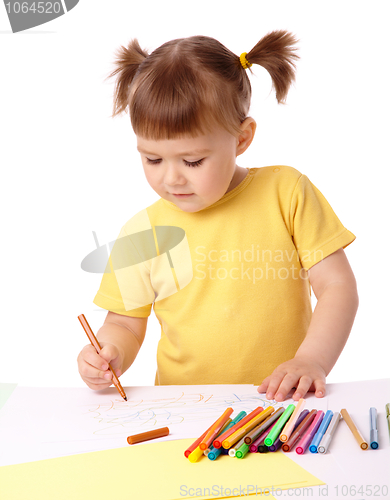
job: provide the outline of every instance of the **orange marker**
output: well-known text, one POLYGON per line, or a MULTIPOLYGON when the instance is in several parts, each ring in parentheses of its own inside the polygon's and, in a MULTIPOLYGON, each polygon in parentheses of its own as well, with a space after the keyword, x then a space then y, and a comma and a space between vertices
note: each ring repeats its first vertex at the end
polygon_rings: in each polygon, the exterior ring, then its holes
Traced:
POLYGON ((127 437, 127 441, 130 445, 145 441, 162 437, 169 435, 169 430, 168 426, 163 428, 157 429, 150 431, 142 433, 127 437))
POLYGON ((299 399, 298 403, 290 418, 283 429, 279 437, 280 441, 285 442, 287 442, 294 429, 295 424, 299 417, 300 413, 303 408, 305 404, 305 400, 303 398, 299 399))
MULTIPOLYGON (((200 443, 206 435, 210 430, 212 426, 209 427, 197 440, 188 447, 184 453, 185 457, 190 459, 191 463, 197 461, 200 457, 203 452, 204 455, 205 451, 200 450, 199 445, 200 443), (191 454, 196 450, 197 450, 195 454, 191 454)), ((222 433, 224 429, 231 421, 230 417, 222 427, 221 432, 222 433)))
POLYGON ((364 439, 354 423, 352 419, 346 409, 341 409, 340 413, 350 429, 359 445, 362 450, 364 450, 368 449, 368 444, 364 439))
MULTIPOLYGON (((91 328, 83 314, 80 314, 78 318, 91 343, 99 354, 101 350, 101 347, 91 328)), ((112 372, 113 379, 112 380, 115 386, 122 397, 127 402, 127 397, 120 383, 118 378, 114 372, 110 364, 108 363, 110 371, 112 372)))
POLYGON ((211 444, 218 434, 229 417, 233 412, 233 408, 227 408, 223 414, 217 420, 211 427, 199 445, 201 450, 206 450, 211 444))
POLYGON ((216 439, 214 440, 213 445, 216 448, 220 448, 222 445, 223 440, 224 440, 232 434, 238 429, 244 425, 261 412, 263 411, 263 407, 258 407, 249 414, 247 415, 224 433, 216 439))

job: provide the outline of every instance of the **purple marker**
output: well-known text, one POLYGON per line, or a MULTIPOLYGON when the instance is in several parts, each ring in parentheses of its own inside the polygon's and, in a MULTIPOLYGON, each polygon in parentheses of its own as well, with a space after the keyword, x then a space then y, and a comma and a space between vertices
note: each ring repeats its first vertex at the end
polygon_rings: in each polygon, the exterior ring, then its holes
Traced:
POLYGON ((306 450, 310 444, 319 427, 324 416, 324 411, 318 411, 315 417, 306 434, 302 437, 297 446, 296 451, 299 454, 303 454, 306 450))

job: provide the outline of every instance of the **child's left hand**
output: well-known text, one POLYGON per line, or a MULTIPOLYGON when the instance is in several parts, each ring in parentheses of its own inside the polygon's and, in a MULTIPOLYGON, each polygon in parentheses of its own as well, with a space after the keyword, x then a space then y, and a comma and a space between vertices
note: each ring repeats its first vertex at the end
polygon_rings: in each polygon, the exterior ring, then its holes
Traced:
POLYGON ((266 393, 266 397, 270 400, 274 399, 279 402, 283 401, 292 388, 296 388, 292 398, 297 401, 305 396, 308 391, 315 391, 316 398, 325 396, 325 385, 326 375, 325 371, 319 364, 304 357, 295 357, 292 359, 283 363, 276 368, 270 376, 266 377, 257 390, 261 393, 266 393))

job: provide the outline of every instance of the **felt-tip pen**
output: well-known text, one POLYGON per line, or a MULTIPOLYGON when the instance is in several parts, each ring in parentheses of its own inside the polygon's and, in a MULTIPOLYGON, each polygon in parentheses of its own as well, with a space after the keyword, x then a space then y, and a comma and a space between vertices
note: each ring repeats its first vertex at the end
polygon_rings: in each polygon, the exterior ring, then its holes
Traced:
POLYGON ((299 442, 296 448, 296 453, 303 454, 306 450, 310 444, 321 423, 324 416, 324 412, 320 410, 317 413, 313 421, 306 434, 302 438, 299 442))
POLYGON ((311 443, 309 449, 311 453, 317 453, 318 449, 318 445, 319 445, 328 427, 333 416, 333 412, 330 410, 328 410, 325 415, 320 426, 311 443))
POLYGON ((352 433, 359 445, 362 450, 364 450, 368 449, 368 443, 366 442, 350 416, 347 410, 345 409, 341 409, 341 414, 345 422, 346 422, 352 433))
POLYGON ((369 412, 370 422, 370 445, 371 449, 378 449, 379 445, 378 438, 377 417, 377 409, 373 407, 371 407, 369 412))
POLYGON ((339 412, 335 412, 333 415, 332 419, 324 436, 317 450, 320 453, 326 453, 328 449, 330 443, 333 437, 334 433, 341 418, 341 414, 339 412))

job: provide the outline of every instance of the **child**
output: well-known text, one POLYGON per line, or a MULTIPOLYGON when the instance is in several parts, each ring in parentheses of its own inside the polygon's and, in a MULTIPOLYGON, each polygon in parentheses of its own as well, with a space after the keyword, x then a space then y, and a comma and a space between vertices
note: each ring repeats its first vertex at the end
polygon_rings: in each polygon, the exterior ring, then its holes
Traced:
POLYGON ((132 364, 143 341, 152 306, 161 325, 161 338, 158 345, 156 385, 261 383, 257 391, 266 393, 267 398, 283 401, 293 387, 295 401, 313 390, 318 398, 325 395, 325 380, 340 354, 350 333, 358 305, 356 282, 343 249, 356 238, 341 223, 321 193, 306 176, 289 166, 271 166, 247 169, 236 165, 236 158, 248 148, 255 134, 256 122, 247 115, 250 106, 251 88, 246 70, 253 64, 263 65, 271 75, 278 103, 283 103, 294 77, 295 39, 289 32, 278 31, 267 34, 249 53, 238 57, 217 41, 208 37, 198 36, 170 41, 148 55, 135 40, 119 51, 116 69, 110 76, 117 76, 114 116, 128 108, 147 181, 162 198, 125 223, 114 246, 94 303, 110 312, 97 335, 103 347, 99 356, 90 344, 78 356, 79 372, 90 389, 104 389, 112 384, 108 361, 119 377, 132 364), (319 300, 313 313, 311 307, 310 286, 319 300))

